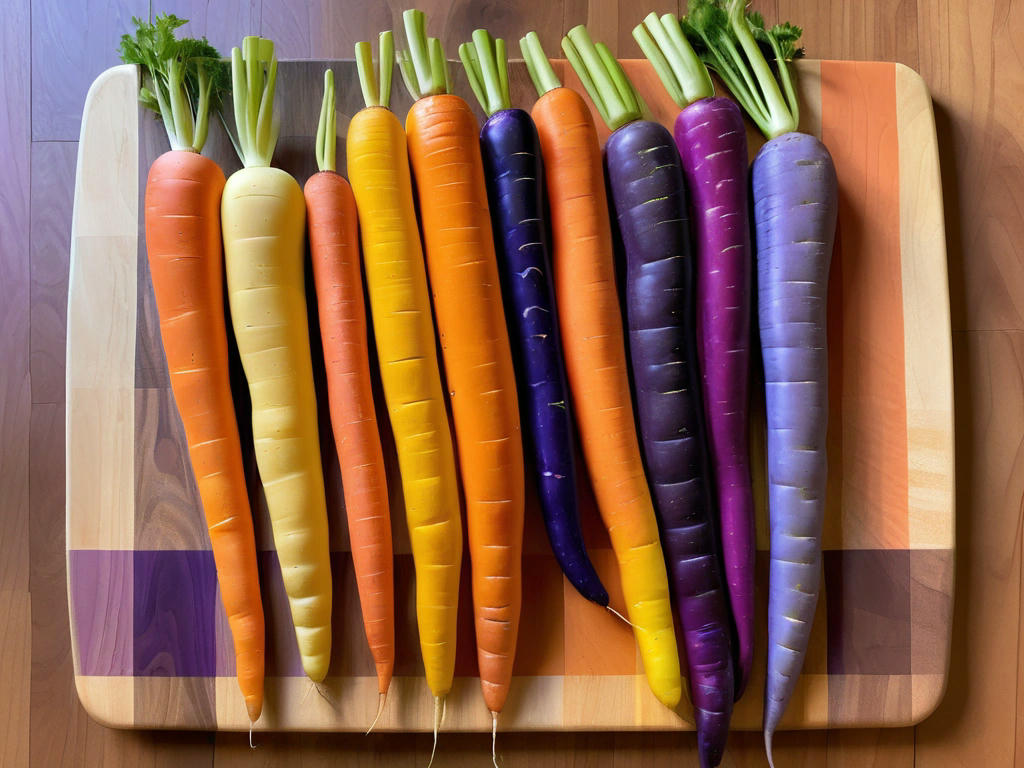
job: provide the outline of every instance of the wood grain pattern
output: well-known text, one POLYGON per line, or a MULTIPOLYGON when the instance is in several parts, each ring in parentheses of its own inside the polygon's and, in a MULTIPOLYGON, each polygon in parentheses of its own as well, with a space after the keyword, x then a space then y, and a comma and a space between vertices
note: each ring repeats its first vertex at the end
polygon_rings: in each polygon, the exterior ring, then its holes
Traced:
POLYGON ((6 7, 5 22, 0 28, 0 95, 5 103, 0 118, 0 226, 4 241, 0 264, 0 413, 0 494, 3 522, 0 532, 0 617, 5 617, 0 632, 0 690, 10 691, 0 705, 0 765, 27 766, 30 758, 31 626, 30 569, 30 427, 32 395, 30 361, 30 138, 29 44, 30 17, 28 0, 17 0, 6 7))
POLYGON ((184 429, 170 389, 136 389, 134 415, 136 428, 135 489, 135 539, 133 548, 143 550, 180 549, 201 550, 210 549, 209 538, 196 483, 188 453, 184 429), (148 447, 144 452, 139 450, 143 445, 148 447))
POLYGON ((0 702, 0 764, 7 766, 26 766, 29 760, 31 653, 31 603, 27 591, 0 590, 0 616, 5 617, 0 629, 0 685, 7 693, 0 702))
POLYGON ((217 49, 228 50, 245 34, 255 34, 259 25, 260 0, 219 0, 215 4, 202 0, 168 0, 154 5, 146 0, 82 0, 70 3, 56 3, 45 0, 32 0, 31 56, 32 72, 32 138, 37 141, 48 140, 74 141, 78 139, 81 107, 96 71, 119 63, 118 46, 121 35, 132 30, 131 16, 148 18, 150 13, 172 13, 193 22, 181 29, 184 34, 206 35, 217 49))
MULTIPOLYGON (((911 548, 950 548, 954 537, 954 519, 938 513, 953 494, 954 470, 950 449, 953 433, 952 415, 952 382, 946 377, 933 376, 930 372, 937 369, 951 370, 951 339, 937 329, 951 327, 946 307, 921 301, 919 293, 904 292, 903 314, 907 319, 904 344, 906 388, 907 440, 915 447, 908 461, 908 540, 911 548)), ((897 116, 900 141, 904 146, 930 146, 929 151, 899 155, 900 233, 902 283, 927 286, 931 295, 949 294, 945 238, 942 223, 942 210, 928 205, 920 190, 940 188, 939 158, 931 100, 925 97, 920 76, 908 67, 896 67, 896 90, 904 106, 897 116)))
POLYGON ((26 1, 21 0, 11 5, 9 18, 0 28, 0 82, 4 83, 4 109, 0 116, 0 230, 4 234, 4 251, 0 261, 0 362, 0 483, 6 520, 0 531, 0 591, 27 593, 29 586, 29 559, 28 555, 29 519, 28 443, 31 397, 29 323, 30 301, 30 260, 29 159, 30 153, 28 69, 26 59, 29 52, 25 35, 29 28, 29 10, 26 1))
POLYGON ((985 2, 967 5, 946 0, 920 0, 919 11, 921 66, 939 106, 940 120, 946 135, 943 151, 944 192, 948 205, 958 206, 950 244, 950 278, 953 285, 953 327, 957 330, 1023 330, 1024 322, 1024 250, 1017 227, 1024 205, 1024 187, 1019 170, 1024 166, 1024 142, 1020 142, 1021 104, 1009 96, 1024 85, 1024 55, 1016 43, 1024 32, 1024 11, 1018 2, 985 2))
MULTIPOLYGON (((305 3, 264 2, 260 33, 275 40, 281 58, 322 59, 352 59, 355 42, 372 38, 375 46, 377 32, 389 28, 395 31, 396 45, 402 46, 404 39, 402 13, 410 4, 393 1, 351 5, 320 0, 305 3)), ((545 48, 553 55, 558 49, 563 11, 563 0, 548 0, 533 7, 530 14, 524 14, 512 4, 492 1, 456 0, 425 0, 415 5, 428 15, 428 34, 440 38, 450 59, 456 58, 458 44, 468 41, 474 28, 486 27, 508 40, 511 58, 517 56, 518 40, 530 30, 537 31, 545 48)))
MULTIPOLYGON (((996 551, 1022 531, 1006 514, 993 515, 982 501, 1008 506, 1019 502, 1020 488, 1014 483, 975 502, 976 493, 995 481, 980 459, 992 456, 993 440, 1024 431, 1024 419, 1002 408, 994 427, 966 432, 977 407, 968 380, 983 390, 991 384, 994 369, 965 347, 987 345, 985 328, 1022 330, 1024 211, 1024 131, 1017 94, 1024 79, 1024 62, 1013 42, 1022 36, 1022 5, 1004 0, 977 0, 969 5, 942 0, 849 3, 836 0, 754 0, 768 18, 789 18, 803 26, 809 55, 848 59, 901 61, 920 70, 935 98, 955 328, 972 332, 955 335, 959 515, 957 537, 995 542, 996 551)), ((208 734, 111 731, 87 718, 73 691, 66 614, 49 609, 64 600, 63 507, 63 409, 48 406, 33 420, 31 550, 33 603, 48 609, 33 612, 32 766, 171 766, 214 765, 214 740, 208 734), (52 439, 38 438, 47 419, 56 419, 52 439)), ((990 672, 974 680, 966 672, 983 660, 984 648, 959 631, 965 603, 980 605, 987 601, 993 580, 973 578, 989 551, 979 542, 971 558, 961 546, 958 562, 958 629, 949 694, 932 723, 913 729, 847 732, 789 732, 779 734, 779 765, 904 766, 915 764, 926 768, 977 765, 972 749, 988 740, 1014 743, 1006 718, 973 717, 958 726, 965 706, 1006 706, 1005 686, 989 687, 990 672)), ((637 734, 504 735, 498 741, 504 765, 636 768, 685 764, 695 747, 691 733, 663 738, 637 734)), ((259 742, 259 749, 250 752, 244 733, 216 736, 216 765, 325 765, 422 766, 429 752, 429 737, 297 736, 259 742)), ((50 116, 36 94, 35 137, 76 139, 83 93, 94 75, 117 60, 109 49, 79 52, 80 4, 67 4, 68 29, 61 38, 46 33, 40 13, 33 18, 37 80, 76 81, 79 95, 67 99, 63 136, 52 136, 50 116)), ((248 13, 237 14, 232 3, 196 3, 195 11, 230 28, 232 37, 247 32, 244 20, 313 4, 288 0, 250 0, 248 13)), ((367 38, 378 28, 362 21, 362 4, 349 1, 330 3, 336 22, 328 27, 310 12, 308 28, 329 37, 367 38)), ((446 765, 479 765, 488 746, 485 736, 445 736, 441 743, 446 765)), ((762 743, 755 733, 731 735, 725 766, 764 766, 762 743)), ((28 113, 16 110, 26 80, 0 78, 5 107, 0 117, 22 122, 17 131, 29 131, 28 113)), ((0 60, 30 37, 15 10, 22 2, 6 4, 0 60)), ((607 12, 614 2, 567 0, 564 28, 607 12)), ((972 613, 971 637, 1004 632, 1014 623, 997 608, 980 617, 972 613)), ((19 480, 0 462, 5 511, 29 508, 17 493, 19 480)), ((516 0, 506 5, 529 22, 555 3, 516 0)), ((998 670, 1018 679, 1015 689, 1024 696, 1024 655, 998 670)), ((4 428, 17 445, 27 446, 28 416, 4 428)), ((6 227, 1 270, 13 265, 18 246, 6 238, 13 231, 6 227)), ((23 204, 9 195, 10 172, 0 175, 0 206, 23 204)), ((558 21, 541 30, 549 54, 557 50, 558 21)), ((646 10, 624 2, 623 21, 633 24, 646 10)), ((62 381, 32 381, 34 392, 62 390, 62 381)), ((6 371, 0 368, 0 392, 6 404, 13 397, 6 371)), ((1021 384, 1003 382, 998 389, 1020 402, 1021 384)), ((1024 733, 1017 733, 1015 762, 1024 765, 1024 733)), ((14 340, 28 329, 18 325, 0 343, 14 340)), ((4 171, 11 168, 3 152, 10 144, 0 140, 4 171)), ((0 292, 6 300, 11 285, 0 279, 0 292)), ((50 366, 35 369, 39 377, 50 375, 50 366)), ((41 352, 52 334, 31 348, 41 352)), ((0 568, 11 562, 4 548, 0 568)))
POLYGON ((69 505, 92 504, 112 512, 110 526, 69 526, 69 548, 111 547, 128 550, 133 543, 134 443, 134 414, 134 367, 136 312, 136 260, 139 201, 137 195, 137 120, 128 119, 138 81, 135 67, 124 65, 110 69, 91 86, 86 102, 94 105, 93 117, 84 122, 76 178, 69 275, 67 393, 69 454, 79 459, 68 466, 69 505), (111 151, 119 158, 116 164, 110 166, 111 151))
POLYGON ((70 218, 74 187, 67 181, 74 176, 77 157, 77 144, 69 142, 33 142, 31 153, 33 172, 31 195, 31 370, 33 403, 63 403, 65 397, 64 376, 65 358, 64 354, 68 287, 67 261, 70 243, 70 218))
POLYGON ((917 766, 1013 765, 1016 759, 1018 676, 1009 672, 1019 668, 1021 562, 1022 498, 1024 494, 1024 459, 1020 428, 1006 429, 1005 424, 1024 424, 1024 333, 1014 332, 978 334, 956 334, 955 343, 958 399, 973 406, 958 413, 957 438, 961 459, 958 469, 961 504, 986 518, 983 524, 960 515, 957 526, 958 575, 954 614, 951 663, 947 694, 935 714, 918 728, 917 766))
MULTIPOLYGON (((902 304, 900 206, 899 156, 916 145, 900 146, 896 140, 899 110, 895 98, 895 71, 890 65, 865 63, 850 72, 839 62, 821 62, 822 140, 832 153, 839 182, 840 207, 829 287, 841 286, 842 301, 829 303, 829 401, 828 444, 830 474, 828 506, 842 514, 828 516, 823 536, 825 548, 904 548, 908 546, 907 518, 885 515, 895 500, 906 500, 908 455, 903 340, 906 326, 902 304), (851 365, 859 368, 856 376, 844 375, 851 365), (874 448, 869 452, 857 448, 869 442, 874 448)), ((917 291, 917 284, 907 284, 906 291, 917 291)))

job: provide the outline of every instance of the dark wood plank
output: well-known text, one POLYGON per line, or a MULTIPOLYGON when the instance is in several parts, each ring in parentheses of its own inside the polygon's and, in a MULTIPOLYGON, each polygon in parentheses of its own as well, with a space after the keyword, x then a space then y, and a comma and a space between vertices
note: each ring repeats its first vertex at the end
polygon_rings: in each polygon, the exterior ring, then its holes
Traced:
POLYGON ((957 560, 951 662, 946 694, 936 713, 917 728, 917 766, 924 768, 953 765, 1012 765, 1015 759, 1018 640, 1021 611, 1021 531, 1024 524, 1024 449, 1024 332, 954 334, 955 389, 960 410, 957 415, 957 560))
POLYGON ((36 142, 32 144, 31 233, 31 371, 33 403, 61 403, 65 397, 65 337, 71 221, 78 142, 36 142))
POLYGON ((36 607, 32 629, 31 686, 31 724, 34 737, 32 764, 38 766, 59 765, 70 746, 74 745, 73 732, 86 718, 74 691, 65 572, 64 489, 64 404, 37 404, 33 413, 31 478, 34 502, 31 531, 32 598, 36 607))
POLYGON ((564 32, 579 24, 585 24, 593 39, 603 41, 608 45, 613 54, 618 55, 620 25, 619 20, 619 3, 615 0, 565 0, 565 5, 561 29, 551 42, 544 45, 545 52, 549 58, 561 58, 560 40, 564 32))
POLYGON ((626 2, 618 2, 618 24, 617 47, 616 55, 621 58, 643 58, 643 54, 632 35, 633 28, 640 24, 648 13, 656 12, 659 16, 668 13, 676 14, 685 13, 686 7, 685 0, 680 3, 673 0, 648 0, 648 2, 638 4, 626 2))
POLYGON ((0 702, 0 765, 15 767, 28 765, 30 749, 30 669, 31 647, 31 608, 28 592, 20 590, 0 591, 0 616, 5 617, 0 627, 0 687, 5 693, 0 702))
MULTIPOLYGON (((380 767, 409 768, 425 765, 430 753, 430 737, 422 735, 410 736, 346 734, 294 734, 256 735, 257 750, 250 750, 246 734, 219 733, 216 737, 214 768, 332 768, 338 764, 356 768, 374 768, 380 767)), ((444 743, 449 744, 456 740, 444 735, 444 743)), ((447 762, 437 761, 438 765, 451 765, 447 762)))
POLYGON ((3 234, 4 250, 0 263, 0 394, 0 482, 5 513, 4 525, 0 527, 0 591, 27 592, 29 579, 28 540, 29 487, 28 478, 28 442, 31 399, 29 329, 30 291, 30 212, 29 208, 30 166, 30 121, 28 79, 28 48, 29 10, 27 2, 19 0, 7 6, 4 21, 0 28, 0 94, 4 105, 0 116, 0 230, 3 234))
MULTIPOLYGON (((615 55, 621 58, 642 58, 642 53, 632 37, 632 31, 648 13, 654 12, 660 15, 667 13, 685 13, 686 1, 662 0, 640 4, 615 0, 565 0, 565 8, 560 32, 551 35, 550 47, 545 40, 545 51, 550 58, 562 58, 560 42, 563 33, 580 23, 586 25, 591 36, 596 41, 604 42, 615 55)), ((759 8, 763 3, 755 3, 759 8)))
POLYGON ((803 43, 808 57, 845 60, 898 61, 915 69, 918 65, 918 4, 916 0, 898 0, 886 3, 848 3, 837 0, 822 3, 818 0, 757 0, 753 5, 764 14, 769 24, 779 21, 790 20, 804 29, 803 43))
MULTIPOLYGON (((255 754, 249 749, 246 734, 220 733, 216 740, 215 768, 316 768, 341 765, 363 768, 412 768, 426 764, 431 752, 431 737, 425 734, 405 735, 318 734, 305 736, 297 734, 258 735, 255 754)), ((499 765, 539 768, 599 768, 605 766, 632 768, 676 768, 695 755, 693 734, 589 734, 555 733, 516 734, 499 732, 497 743, 499 765)), ((446 768, 476 768, 489 763, 490 737, 486 734, 461 734, 441 733, 434 765, 446 768)))
POLYGON ((897 729, 869 729, 828 731, 828 764, 830 768, 913 768, 915 756, 914 749, 914 728, 899 728, 897 729))
MULTIPOLYGON (((376 40, 377 33, 389 28, 395 31, 396 45, 403 46, 404 36, 401 13, 411 4, 391 1, 384 3, 342 3, 320 0, 298 3, 287 0, 263 0, 261 34, 276 41, 280 58, 352 58, 354 44, 361 40, 376 40)), ((457 61, 457 45, 469 40, 473 29, 484 27, 507 40, 510 58, 518 58, 518 40, 530 30, 536 30, 549 54, 557 50, 563 13, 563 0, 544 0, 528 3, 507 3, 430 0, 415 4, 428 15, 428 33, 441 39, 449 58, 457 61)), ((397 71, 395 88, 401 88, 397 71)))
POLYGON ((1024 207, 1024 150, 1019 103, 1012 98, 1024 78, 1024 53, 1017 42, 1024 36, 1024 7, 1017 3, 988 0, 968 4, 939 0, 918 0, 920 69, 934 97, 942 166, 951 290, 952 321, 954 330, 1024 330, 1024 248, 1021 244, 1021 211, 1024 207))
MULTIPOLYGON (((32 102, 33 114, 32 137, 36 140, 74 140, 78 138, 81 112, 89 86, 96 75, 104 69, 119 63, 118 48, 121 35, 132 30, 131 16, 148 17, 151 5, 148 0, 83 0, 73 3, 56 3, 45 0, 32 0, 32 102)), ((181 29, 182 33, 197 36, 206 35, 214 45, 225 53, 246 34, 255 34, 259 26, 259 0, 222 0, 214 4, 203 0, 169 0, 153 6, 154 12, 174 14, 193 21, 181 29)))

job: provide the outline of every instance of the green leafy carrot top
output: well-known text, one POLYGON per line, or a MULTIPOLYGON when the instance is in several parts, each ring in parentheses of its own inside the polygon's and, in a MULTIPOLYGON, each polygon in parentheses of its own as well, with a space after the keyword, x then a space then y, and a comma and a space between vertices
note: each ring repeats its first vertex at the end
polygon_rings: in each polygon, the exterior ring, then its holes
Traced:
POLYGON ((139 66, 143 75, 139 98, 142 106, 154 111, 161 117, 172 149, 200 152, 207 138, 210 113, 218 111, 223 97, 231 87, 229 69, 218 52, 206 39, 178 38, 174 32, 187 21, 166 13, 149 22, 133 17, 136 35, 123 34, 120 44, 121 61, 139 66))

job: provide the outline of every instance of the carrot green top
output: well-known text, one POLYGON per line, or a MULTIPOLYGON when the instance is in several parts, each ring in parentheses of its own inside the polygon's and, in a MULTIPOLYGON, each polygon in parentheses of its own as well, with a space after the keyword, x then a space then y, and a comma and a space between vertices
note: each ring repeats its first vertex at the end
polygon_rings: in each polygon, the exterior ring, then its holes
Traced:
POLYGON ((562 87, 562 85, 550 64, 535 31, 531 31, 520 40, 520 49, 531 79, 538 93, 539 97, 550 91, 562 87))
POLYGON ((472 34, 473 43, 463 43, 459 48, 459 54, 466 71, 471 86, 482 108, 488 117, 501 110, 511 108, 507 53, 505 41, 501 38, 493 39, 485 29, 477 29, 472 34))
POLYGON ((274 100, 277 70, 277 61, 272 40, 249 35, 243 39, 241 48, 232 48, 231 67, 234 114, 238 136, 231 136, 236 150, 245 167, 269 167, 278 138, 280 126, 278 117, 274 114, 274 100))
POLYGON ((379 34, 379 82, 374 72, 371 43, 364 41, 355 44, 355 55, 360 83, 366 107, 389 107, 392 77, 395 52, 392 32, 388 30, 379 34))
POLYGON ((770 139, 785 133, 797 130, 799 119, 799 106, 788 65, 791 60, 803 54, 796 46, 803 30, 786 22, 766 30, 763 17, 759 13, 746 11, 746 0, 691 0, 688 14, 681 23, 686 36, 702 60, 722 78, 736 99, 765 136, 770 139), (774 71, 766 56, 766 50, 775 62, 774 71))
POLYGON ((397 51, 397 60, 403 81, 410 94, 416 100, 427 97, 451 92, 451 81, 450 72, 440 39, 426 36, 426 16, 421 10, 411 9, 402 13, 408 49, 397 51))
POLYGON ((139 97, 140 103, 160 115, 172 149, 200 152, 207 138, 210 112, 219 110, 222 95, 229 87, 228 71, 218 52, 205 39, 177 38, 174 31, 188 22, 173 15, 158 15, 151 24, 133 16, 132 21, 136 28, 135 36, 122 35, 119 54, 124 62, 139 65, 142 71, 142 84, 139 97))
POLYGON ((324 71, 324 94, 317 129, 315 151, 319 171, 336 171, 336 123, 335 90, 333 70, 329 68, 324 71))
POLYGON ((633 31, 633 36, 659 76, 673 100, 681 110, 693 102, 714 96, 714 88, 707 68, 686 39, 678 18, 669 13, 659 17, 653 11, 633 31))
POLYGON ((603 43, 593 43, 584 25, 579 25, 570 30, 562 40, 562 48, 604 121, 612 131, 630 122, 641 119, 642 109, 637 93, 617 60, 603 43))

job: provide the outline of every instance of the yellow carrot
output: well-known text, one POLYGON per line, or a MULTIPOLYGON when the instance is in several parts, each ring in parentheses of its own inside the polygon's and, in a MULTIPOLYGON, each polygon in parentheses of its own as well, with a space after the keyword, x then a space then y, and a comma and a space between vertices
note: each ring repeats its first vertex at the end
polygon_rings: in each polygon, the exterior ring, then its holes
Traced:
POLYGON ((237 145, 244 167, 232 175, 225 186, 221 209, 229 303, 236 340, 251 396, 254 446, 303 667, 309 677, 317 683, 326 676, 330 657, 332 588, 325 499, 309 341, 303 268, 305 215, 304 197, 294 177, 269 165, 278 136, 273 104, 277 65, 271 41, 248 36, 232 53, 234 104, 238 130, 237 145))
POLYGON ((398 119, 388 110, 393 46, 390 31, 381 35, 381 74, 379 91, 373 72, 369 43, 360 43, 355 50, 367 106, 353 117, 348 129, 347 148, 348 172, 358 209, 369 298, 384 393, 395 438, 416 575, 416 601, 418 626, 427 684, 438 700, 450 692, 454 671, 459 580, 462 554, 462 532, 453 449, 441 384, 422 248, 413 201, 405 133, 398 119))

